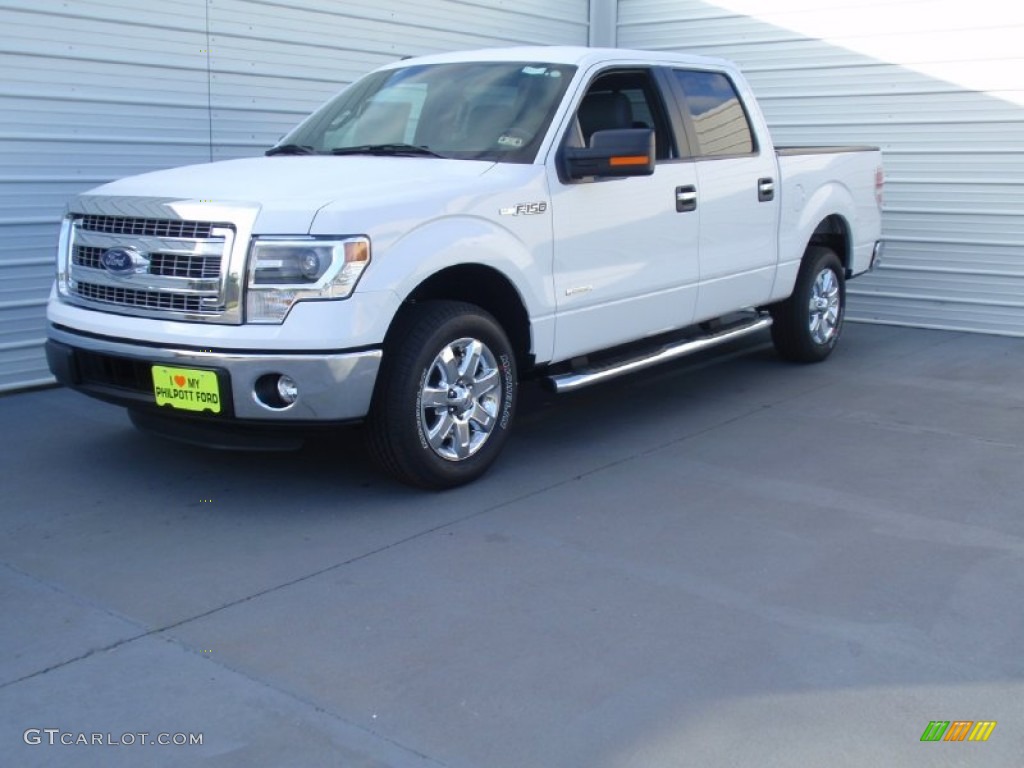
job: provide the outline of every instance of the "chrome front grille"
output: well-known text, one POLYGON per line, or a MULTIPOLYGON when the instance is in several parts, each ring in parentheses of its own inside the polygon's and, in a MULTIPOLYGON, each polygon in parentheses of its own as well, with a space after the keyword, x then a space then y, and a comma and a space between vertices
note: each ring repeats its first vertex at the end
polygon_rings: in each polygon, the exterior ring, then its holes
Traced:
POLYGON ((195 296, 164 292, 119 288, 76 281, 74 288, 76 295, 89 301, 119 306, 161 311, 182 312, 198 314, 208 311, 202 307, 203 298, 195 296))
MULTIPOLYGON (((215 279, 219 276, 222 258, 218 255, 210 256, 176 253, 158 253, 149 253, 149 274, 176 277, 215 279)), ((76 245, 72 257, 72 264, 93 269, 104 269, 100 260, 106 249, 100 247, 76 245)))
POLYGON ((175 277, 200 278, 215 278, 219 276, 222 260, 221 256, 200 256, 193 254, 165 253, 151 253, 150 258, 150 273, 175 277))
POLYGON ((234 225, 201 221, 87 214, 72 217, 66 246, 67 278, 65 295, 69 301, 86 307, 132 315, 192 321, 236 324, 241 322, 238 277, 229 267, 235 236, 234 225))
POLYGON ((205 239, 211 237, 212 224, 208 222, 181 221, 117 216, 87 215, 79 219, 81 230, 110 234, 167 238, 182 239, 205 239))
POLYGON ((72 258, 72 263, 76 265, 94 269, 102 269, 100 258, 106 249, 98 247, 84 246, 76 246, 72 258))

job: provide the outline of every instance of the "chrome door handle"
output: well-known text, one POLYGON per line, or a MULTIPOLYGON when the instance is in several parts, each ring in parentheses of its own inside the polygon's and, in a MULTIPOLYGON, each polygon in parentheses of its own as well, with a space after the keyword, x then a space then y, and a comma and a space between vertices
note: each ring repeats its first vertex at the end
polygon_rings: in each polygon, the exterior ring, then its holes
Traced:
POLYGON ((697 206, 697 192, 696 187, 692 185, 677 187, 675 191, 676 207, 676 212, 687 212, 696 210, 697 206))

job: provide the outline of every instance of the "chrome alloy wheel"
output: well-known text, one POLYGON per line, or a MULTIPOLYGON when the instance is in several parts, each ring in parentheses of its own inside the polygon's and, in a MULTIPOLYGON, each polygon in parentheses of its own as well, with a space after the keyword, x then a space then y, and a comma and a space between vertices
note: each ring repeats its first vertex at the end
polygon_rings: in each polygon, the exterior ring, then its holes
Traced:
POLYGON ((815 343, 822 345, 826 344, 836 335, 840 316, 840 289, 839 282, 835 273, 831 268, 825 268, 818 274, 812 287, 809 303, 809 332, 815 343))
POLYGON ((501 377, 494 354, 483 342, 472 338, 461 338, 446 345, 435 358, 428 369, 421 388, 419 410, 423 434, 432 450, 443 459, 450 461, 461 461, 475 454, 487 441, 498 422, 497 416, 501 403, 501 377))

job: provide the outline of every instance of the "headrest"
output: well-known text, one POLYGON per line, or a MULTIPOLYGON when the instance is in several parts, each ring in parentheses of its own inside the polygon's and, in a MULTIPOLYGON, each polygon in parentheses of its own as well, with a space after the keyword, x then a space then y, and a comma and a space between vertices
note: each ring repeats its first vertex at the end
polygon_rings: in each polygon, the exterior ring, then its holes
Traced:
POLYGON ((588 94, 584 99, 578 113, 578 117, 585 141, 589 144, 590 136, 596 131, 602 130, 630 128, 633 122, 631 103, 625 95, 619 92, 600 92, 588 94))

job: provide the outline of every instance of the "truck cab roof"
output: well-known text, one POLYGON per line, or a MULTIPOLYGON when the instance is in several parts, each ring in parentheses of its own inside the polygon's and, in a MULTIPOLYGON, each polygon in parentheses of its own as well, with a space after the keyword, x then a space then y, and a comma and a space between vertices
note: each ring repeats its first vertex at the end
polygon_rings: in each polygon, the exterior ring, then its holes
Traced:
POLYGON ((718 58, 687 54, 615 48, 592 48, 581 46, 524 46, 481 49, 434 54, 397 61, 383 68, 396 68, 420 64, 451 63, 470 61, 532 61, 573 65, 583 69, 600 64, 635 64, 676 65, 732 71, 737 69, 732 62, 718 58))

